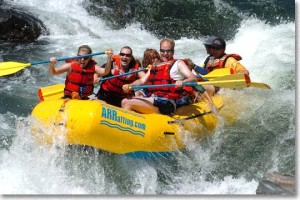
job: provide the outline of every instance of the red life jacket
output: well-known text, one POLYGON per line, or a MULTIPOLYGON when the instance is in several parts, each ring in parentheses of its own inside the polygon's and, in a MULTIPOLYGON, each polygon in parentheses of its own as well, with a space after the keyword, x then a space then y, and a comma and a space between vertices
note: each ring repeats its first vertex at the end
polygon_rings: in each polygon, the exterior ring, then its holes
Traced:
MULTIPOLYGON (((153 66, 150 72, 150 76, 148 80, 148 84, 150 85, 169 84, 174 84, 176 81, 171 78, 170 75, 170 70, 173 65, 176 61, 177 60, 169 60, 171 61, 163 62, 153 66)), ((149 88, 147 89, 150 96, 151 95, 153 94, 159 97, 162 97, 170 99, 179 99, 187 95, 193 97, 194 93, 193 87, 185 86, 180 89, 178 89, 173 86, 169 87, 167 87, 149 88)))
MULTIPOLYGON (((138 79, 138 75, 137 73, 133 73, 125 76, 122 76, 106 80, 101 85, 101 90, 103 90, 110 93, 115 93, 119 95, 117 96, 126 97, 131 96, 135 93, 132 91, 126 94, 122 88, 122 86, 125 84, 129 84, 133 82, 138 79)), ((134 66, 130 66, 129 71, 127 72, 125 72, 124 68, 121 66, 120 61, 120 57, 119 55, 115 55, 111 58, 114 60, 115 65, 114 70, 112 76, 115 76, 124 73, 126 73, 138 70, 140 67, 140 63, 136 58, 134 66)))
POLYGON ((225 54, 222 58, 218 59, 210 60, 211 56, 207 57, 207 58, 204 63, 204 67, 207 68, 208 72, 208 73, 214 70, 214 69, 223 68, 225 67, 226 61, 229 57, 233 57, 235 59, 239 61, 240 60, 242 60, 242 57, 240 55, 236 54, 225 54))
POLYGON ((75 62, 78 60, 76 59, 68 59, 70 60, 65 60, 66 63, 70 63, 75 62))
POLYGON ((93 86, 94 79, 95 67, 96 63, 94 60, 90 60, 87 65, 83 68, 82 68, 78 62, 73 62, 71 66, 71 72, 67 75, 66 79, 65 84, 64 94, 70 96, 72 95, 72 92, 78 92, 80 97, 87 97, 93 93, 94 85, 93 86))

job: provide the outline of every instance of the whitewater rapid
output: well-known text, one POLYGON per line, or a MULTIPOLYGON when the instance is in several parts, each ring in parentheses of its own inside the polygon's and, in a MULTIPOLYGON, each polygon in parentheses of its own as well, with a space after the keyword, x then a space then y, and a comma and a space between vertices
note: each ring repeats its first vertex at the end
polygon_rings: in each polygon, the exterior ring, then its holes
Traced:
MULTIPOLYGON (((239 115, 237 124, 230 126, 220 125, 214 137, 201 141, 191 141, 185 152, 178 152, 175 158, 165 158, 149 160, 140 160, 99 152, 93 149, 77 148, 69 148, 62 142, 59 147, 38 145, 31 137, 29 125, 31 109, 38 103, 36 92, 40 87, 64 82, 65 75, 53 77, 48 75, 47 64, 28 67, 19 76, 0 80, 3 86, 0 90, 3 104, 0 109, 1 135, 2 142, 0 147, 0 194, 114 194, 156 194, 185 195, 189 194, 212 195, 251 195, 255 194, 259 179, 268 171, 295 171, 296 105, 295 23, 290 22, 272 26, 256 18, 248 18, 243 21, 234 38, 227 41, 226 53, 239 53, 244 59, 240 62, 249 69, 252 81, 267 83, 273 89, 269 91, 255 89, 231 91, 225 90, 221 93, 227 95, 228 101, 239 115)), ((147 31, 141 29, 141 24, 136 23, 119 30, 110 29, 102 19, 91 15, 81 6, 90 2, 83 0, 71 1, 31 0, 8 1, 11 5, 29 10, 41 19, 51 34, 40 37, 36 43, 28 44, 9 44, 4 54, 18 56, 16 61, 31 62, 48 59, 53 56, 64 57, 75 55, 78 47, 83 44, 90 45, 95 53, 112 47, 117 54, 122 46, 131 46, 136 57, 141 58, 146 48, 159 49, 159 38, 147 31)), ((207 55, 203 43, 205 36, 198 39, 184 38, 176 40, 175 57, 182 58, 190 58, 199 65, 207 55)), ((96 56, 95 59, 101 64, 106 61, 106 56, 96 56)))

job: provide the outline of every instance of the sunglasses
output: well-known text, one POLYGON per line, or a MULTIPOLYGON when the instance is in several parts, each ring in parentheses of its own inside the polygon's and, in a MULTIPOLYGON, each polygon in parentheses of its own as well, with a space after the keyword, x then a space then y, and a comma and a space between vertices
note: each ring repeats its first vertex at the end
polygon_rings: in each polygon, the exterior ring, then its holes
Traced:
MULTIPOLYGON (((88 60, 90 57, 89 56, 87 57, 78 58, 79 60, 84 59, 84 60, 88 60)), ((76 55, 79 56, 84 56, 82 55, 76 55)))
POLYGON ((164 49, 160 49, 160 52, 169 54, 170 53, 174 51, 171 49, 166 50, 164 49))
POLYGON ((120 56, 131 57, 132 55, 133 54, 120 53, 119 54, 120 56))

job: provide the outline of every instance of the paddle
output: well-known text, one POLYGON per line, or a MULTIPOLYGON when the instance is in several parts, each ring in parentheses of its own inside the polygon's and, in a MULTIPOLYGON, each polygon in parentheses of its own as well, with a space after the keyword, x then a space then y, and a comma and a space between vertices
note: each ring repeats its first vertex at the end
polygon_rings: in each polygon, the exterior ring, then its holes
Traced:
MULTIPOLYGON (((55 99, 59 99, 59 98, 63 97, 64 85, 62 84, 55 84, 57 85, 52 85, 40 88, 38 92, 38 94, 40 101, 55 99)), ((210 77, 210 78, 214 77, 218 77, 226 75, 232 74, 232 69, 228 68, 224 68, 220 69, 217 69, 213 71, 206 75, 204 76, 206 77, 210 77)), ((103 81, 122 76, 124 76, 135 73, 145 70, 149 69, 147 68, 145 69, 141 69, 126 73, 114 76, 103 78, 99 81, 103 81)))
MULTIPOLYGON (((233 69, 229 68, 222 68, 220 69, 216 69, 209 73, 210 74, 204 75, 199 75, 195 77, 200 78, 204 78, 204 82, 205 81, 208 79, 212 79, 220 77, 227 75, 234 74, 234 73, 233 69)), ((264 83, 256 82, 251 82, 250 87, 253 87, 263 89, 270 89, 272 88, 268 85, 264 83)))
MULTIPOLYGON (((25 68, 25 67, 29 67, 29 66, 41 64, 48 63, 51 61, 49 60, 43 60, 45 61, 41 61, 29 63, 23 63, 15 62, 11 61, 5 62, 0 63, 0 76, 2 76, 12 74, 17 72, 25 68)), ((57 58, 57 61, 61 61, 75 59, 91 56, 97 55, 101 55, 107 53, 105 52, 97 52, 95 53, 78 56, 76 56, 61 58, 57 58)))
POLYGON ((251 82, 250 87, 253 87, 263 89, 270 89, 272 88, 268 85, 264 83, 255 82, 251 82))
MULTIPOLYGON (((249 87, 251 83, 250 78, 248 75, 244 74, 232 74, 234 75, 229 75, 220 77, 213 80, 214 81, 196 82, 185 82, 184 81, 183 86, 187 86, 206 85, 213 85, 218 87, 227 88, 244 88, 249 87)), ((130 86, 131 89, 140 89, 149 88, 168 87, 175 86, 175 84, 163 84, 159 85, 148 85, 134 86, 130 86)))
MULTIPOLYGON (((233 75, 229 75, 218 78, 212 81, 202 82, 198 82, 184 83, 184 85, 205 85, 209 84, 214 85, 219 87, 230 88, 242 88, 249 87, 249 84, 250 80, 248 76, 247 75, 239 74, 235 74, 233 75)), ((38 92, 38 94, 40 101, 56 99, 63 97, 64 84, 55 84, 57 85, 52 85, 40 88, 38 92)), ((171 86, 175 86, 175 84, 166 84, 164 85, 153 85, 131 86, 131 89, 136 89, 160 87, 171 86)), ((272 89, 267 84, 256 82, 250 82, 250 87, 254 87, 264 89, 272 89)), ((110 78, 114 78, 112 77, 107 77, 110 78)))
POLYGON ((234 72, 232 68, 219 68, 221 69, 216 69, 209 73, 205 75, 201 75, 195 76, 198 78, 203 78, 212 79, 228 75, 234 74, 234 72))
POLYGON ((38 91, 38 96, 40 101, 49 100, 53 100, 58 99, 64 96, 64 93, 63 93, 65 85, 63 84, 55 84, 57 85, 52 85, 40 88, 38 91))
MULTIPOLYGON (((63 94, 65 84, 56 84, 54 85, 46 86, 39 89, 38 92, 38 96, 40 101, 56 99, 58 99, 64 96, 64 92, 63 94)), ((100 82, 103 81, 115 78, 122 76, 124 76, 142 71, 149 69, 150 68, 144 68, 142 69, 141 69, 126 73, 117 75, 116 76, 112 76, 100 79, 100 82)))
POLYGON ((137 70, 121 74, 117 75, 104 78, 102 78, 101 77, 100 82, 103 81, 119 77, 129 75, 134 73, 138 73, 138 72, 147 70, 150 68, 144 68, 137 70))

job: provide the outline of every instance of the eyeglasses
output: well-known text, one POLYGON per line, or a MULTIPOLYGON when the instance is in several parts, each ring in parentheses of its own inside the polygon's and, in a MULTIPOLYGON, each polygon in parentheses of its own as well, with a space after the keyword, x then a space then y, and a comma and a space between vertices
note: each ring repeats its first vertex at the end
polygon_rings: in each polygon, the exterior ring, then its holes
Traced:
MULTIPOLYGON (((88 57, 90 56, 78 58, 80 61, 82 59, 87 60, 91 57, 88 57)), ((85 56, 83 55, 76 55, 79 56, 85 56)))
POLYGON ((132 55, 133 54, 120 53, 119 54, 120 56, 131 57, 132 55))
POLYGON ((160 52, 169 54, 170 53, 174 51, 171 49, 166 49, 168 50, 164 49, 160 49, 160 52))

